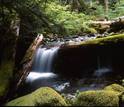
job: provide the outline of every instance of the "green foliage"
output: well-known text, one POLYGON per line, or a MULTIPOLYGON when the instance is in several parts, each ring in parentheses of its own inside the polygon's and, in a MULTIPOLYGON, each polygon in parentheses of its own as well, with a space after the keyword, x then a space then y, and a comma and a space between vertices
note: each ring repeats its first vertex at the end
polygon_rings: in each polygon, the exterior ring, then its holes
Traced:
POLYGON ((113 91, 106 91, 102 90, 99 90, 95 91, 91 91, 81 92, 75 100, 75 104, 73 105, 80 106, 88 106, 86 107, 95 106, 119 106, 119 99, 115 92, 113 91))
POLYGON ((114 10, 110 9, 108 15, 108 16, 110 19, 122 16, 124 15, 124 3, 120 5, 117 5, 115 9, 114 10))
MULTIPOLYGON (((25 29, 25 32, 31 32, 29 31, 35 32, 39 32, 41 33, 45 31, 49 32, 53 32, 57 33, 56 32, 53 28, 54 27, 50 25, 52 24, 55 25, 54 28, 58 28, 56 27, 57 25, 51 20, 49 20, 49 17, 45 16, 44 11, 44 6, 47 1, 45 0, 18 0, 10 1, 12 2, 5 0, 7 1, 1 0, 0 3, 0 13, 2 16, 0 19, 0 23, 2 23, 7 17, 10 21, 9 26, 11 26, 11 21, 16 20, 15 17, 11 18, 7 16, 13 16, 13 14, 21 20, 21 24, 25 25, 25 28, 22 29, 25 29), (7 15, 6 13, 5 15, 6 11, 8 11, 7 15)), ((3 26, 6 24, 2 25, 3 26)), ((5 20, 4 22, 6 22, 5 20)))
POLYGON ((7 106, 67 106, 66 102, 64 100, 57 92, 52 89, 48 87, 44 87, 39 89, 38 89, 32 93, 22 97, 16 99, 11 101, 8 103, 7 102, 7 106))
POLYGON ((64 26, 65 30, 66 28, 66 33, 69 34, 74 34, 82 32, 89 32, 87 31, 91 32, 93 30, 89 29, 89 26, 87 22, 88 21, 91 19, 90 17, 82 13, 80 13, 72 12, 68 10, 69 6, 68 5, 66 6, 65 7, 58 4, 54 2, 50 2, 52 3, 47 4, 45 11, 46 11, 46 15, 50 17, 52 19, 57 23, 63 26, 64 26))
POLYGON ((95 17, 105 17, 104 8, 102 5, 98 5, 97 4, 96 9, 97 10, 93 11, 92 15, 95 15, 95 17))
POLYGON ((108 19, 111 19, 122 16, 124 15, 124 0, 120 0, 120 4, 117 0, 109 0, 109 7, 108 14, 105 14, 105 9, 103 0, 102 2, 101 0, 99 4, 95 2, 93 2, 93 7, 97 8, 95 10, 91 12, 91 15, 93 15, 97 18, 98 17, 108 17, 108 19))
MULTIPOLYGON (((25 18, 26 16, 29 20, 29 22, 30 24, 25 26, 29 26, 26 28, 31 28, 29 27, 30 25, 32 29, 29 29, 29 30, 43 33, 44 32, 62 33, 63 35, 66 34, 70 35, 71 34, 75 34, 84 32, 91 33, 97 33, 92 27, 91 29, 87 22, 93 18, 94 16, 97 17, 104 17, 106 16, 111 19, 124 14, 124 0, 120 0, 120 4, 117 0, 109 0, 109 10, 108 15, 105 15, 104 2, 104 0, 91 1, 81 0, 32 0, 34 1, 26 0, 16 0, 11 2, 7 1, 4 1, 0 6, 1 6, 0 10, 1 14, 3 9, 4 10, 4 17, 5 15, 9 20, 11 19, 10 17, 15 17, 15 15, 21 18, 25 18), (92 2, 92 5, 89 4, 92 2), (78 11, 78 12, 76 11, 77 9, 78 11), (9 11, 7 12, 5 12, 5 11, 9 11), (8 14, 6 15, 5 13, 6 13, 8 14)), ((4 22, 2 21, 2 16, 0 19, 0 23, 4 22)))

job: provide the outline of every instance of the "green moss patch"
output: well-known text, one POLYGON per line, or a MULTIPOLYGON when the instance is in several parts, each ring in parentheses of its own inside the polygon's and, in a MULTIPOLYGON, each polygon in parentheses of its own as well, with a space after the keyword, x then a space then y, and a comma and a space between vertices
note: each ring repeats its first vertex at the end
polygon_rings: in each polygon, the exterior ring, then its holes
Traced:
POLYGON ((92 44, 103 45, 109 43, 117 43, 119 41, 124 41, 124 34, 117 34, 119 35, 114 35, 106 37, 94 39, 92 40, 82 42, 81 45, 94 45, 92 44))
POLYGON ((7 106, 65 106, 67 105, 63 98, 58 93, 52 89, 48 87, 44 87, 39 89, 38 89, 32 93, 25 96, 21 97, 9 102, 8 104, 7 102, 7 106))
POLYGON ((117 35, 113 35, 100 38, 93 39, 85 41, 83 41, 79 43, 75 43, 64 45, 64 47, 69 48, 85 47, 88 46, 102 46, 106 45, 115 44, 122 42, 124 42, 124 34, 119 34, 117 35))
POLYGON ((114 91, 120 93, 124 92, 124 87, 118 84, 113 84, 108 86, 107 86, 103 89, 105 90, 114 91))
POLYGON ((10 79, 12 76, 13 67, 13 63, 11 61, 7 61, 3 63, 2 64, 0 68, 0 97, 4 96, 7 90, 10 79))
POLYGON ((124 99, 124 95, 122 95, 120 101, 121 99, 120 104, 122 104, 123 106, 122 107, 124 106, 124 99))
POLYGON ((77 97, 75 100, 75 101, 74 105, 77 106, 119 106, 119 99, 117 95, 114 91, 106 91, 102 90, 99 90, 95 91, 89 91, 81 92, 77 97))

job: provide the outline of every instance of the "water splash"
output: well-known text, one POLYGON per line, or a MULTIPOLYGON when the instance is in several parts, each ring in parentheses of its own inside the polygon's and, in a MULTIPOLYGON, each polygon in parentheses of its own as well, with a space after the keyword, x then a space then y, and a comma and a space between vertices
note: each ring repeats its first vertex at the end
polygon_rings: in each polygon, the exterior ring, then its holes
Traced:
MULTIPOLYGON (((93 75, 97 77, 100 77, 108 73, 112 72, 112 69, 109 63, 109 65, 103 65, 102 60, 101 61, 100 56, 97 56, 97 71, 96 69, 93 75)), ((104 64, 105 64, 105 63, 104 62, 104 64)))
POLYGON ((38 48, 38 49, 35 54, 34 58, 33 67, 32 65, 32 70, 29 74, 26 80, 26 82, 32 82, 39 79, 45 79, 56 78, 57 75, 54 73, 53 72, 53 62, 57 54, 59 47, 53 47, 51 48, 38 48))
POLYGON ((108 73, 112 72, 112 69, 110 68, 102 67, 104 68, 100 68, 96 70, 95 69, 94 76, 95 76, 99 77, 107 73, 108 73))
POLYGON ((59 47, 54 47, 49 49, 47 48, 39 48, 36 53, 34 59, 33 68, 32 66, 32 71, 41 72, 52 72, 53 69, 52 66, 54 58, 55 58, 58 51, 59 47))
POLYGON ((62 92, 65 88, 70 87, 70 82, 67 82, 63 83, 59 85, 57 84, 53 86, 56 90, 61 92, 61 90, 62 92))
POLYGON ((26 82, 31 82, 36 80, 40 78, 44 79, 47 78, 53 78, 57 76, 56 74, 52 73, 41 73, 35 72, 31 72, 28 76, 26 80, 26 82))

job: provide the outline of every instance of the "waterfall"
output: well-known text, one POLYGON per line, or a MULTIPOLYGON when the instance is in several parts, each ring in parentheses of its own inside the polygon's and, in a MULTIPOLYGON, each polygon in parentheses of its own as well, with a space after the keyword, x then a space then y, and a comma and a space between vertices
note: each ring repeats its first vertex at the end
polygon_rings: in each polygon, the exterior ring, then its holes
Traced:
POLYGON ((97 56, 97 69, 95 70, 95 72, 94 72, 94 76, 101 77, 103 75, 107 73, 109 73, 112 72, 112 70, 110 64, 108 64, 108 62, 104 63, 104 66, 101 59, 100 59, 100 56, 97 56), (107 64, 106 64, 107 63, 107 64))
POLYGON ((34 59, 33 68, 32 66, 32 71, 41 72, 52 72, 53 69, 52 68, 53 61, 56 56, 57 52, 59 48, 60 47, 54 47, 49 49, 45 48, 39 48, 36 53, 34 59))
POLYGON ((27 79, 28 80, 32 81, 36 79, 43 78, 49 78, 57 76, 53 73, 53 62, 57 54, 59 47, 53 47, 51 48, 38 48, 35 54, 33 63, 32 70, 28 76, 27 79))

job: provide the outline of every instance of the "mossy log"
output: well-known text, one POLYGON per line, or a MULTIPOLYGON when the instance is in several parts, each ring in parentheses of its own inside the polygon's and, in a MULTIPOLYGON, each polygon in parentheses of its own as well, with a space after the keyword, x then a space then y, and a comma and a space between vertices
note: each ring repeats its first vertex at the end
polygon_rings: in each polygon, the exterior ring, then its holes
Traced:
POLYGON ((82 41, 84 42, 77 42, 79 43, 74 42, 66 44, 61 45, 61 48, 59 49, 64 49, 65 50, 66 49, 73 48, 84 47, 95 46, 99 46, 103 45, 101 46, 113 44, 121 42, 124 42, 124 34, 115 34, 117 35, 113 35, 101 38, 97 38, 92 40, 82 41))
POLYGON ((18 72, 18 78, 19 76, 18 81, 16 87, 17 90, 22 81, 24 81, 24 80, 29 73, 30 72, 33 61, 33 57, 36 50, 39 46, 39 44, 40 46, 43 39, 43 35, 38 35, 37 37, 31 45, 27 51, 22 61, 21 62, 22 67, 18 72))
POLYGON ((124 34, 120 34, 116 35, 100 38, 95 39, 81 42, 79 43, 75 42, 66 44, 63 44, 60 48, 58 52, 58 55, 54 65, 57 73, 62 73, 63 75, 66 74, 65 76, 87 76, 93 75, 94 72, 97 68, 98 70, 98 61, 100 58, 100 65, 102 66, 106 66, 111 65, 113 71, 113 75, 119 74, 124 75, 123 71, 124 69, 123 65, 124 66, 123 62, 124 58, 124 54, 123 50, 124 44, 124 34))

